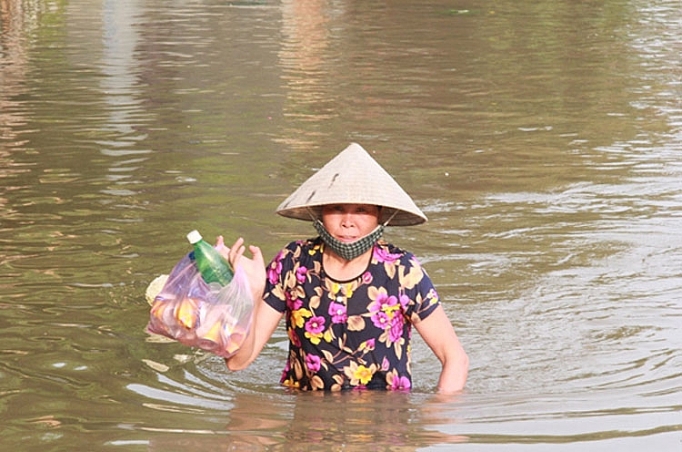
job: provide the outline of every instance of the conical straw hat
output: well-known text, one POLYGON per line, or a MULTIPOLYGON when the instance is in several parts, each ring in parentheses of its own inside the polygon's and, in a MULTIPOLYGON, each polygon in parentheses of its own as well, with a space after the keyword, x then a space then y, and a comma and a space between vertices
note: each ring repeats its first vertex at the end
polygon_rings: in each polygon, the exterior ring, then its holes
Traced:
POLYGON ((322 206, 330 204, 367 204, 383 206, 380 222, 384 223, 390 219, 389 225, 398 226, 414 225, 424 223, 428 219, 410 197, 398 184, 359 144, 352 143, 307 180, 284 201, 279 206, 276 211, 280 215, 291 218, 310 221, 320 217, 322 206))

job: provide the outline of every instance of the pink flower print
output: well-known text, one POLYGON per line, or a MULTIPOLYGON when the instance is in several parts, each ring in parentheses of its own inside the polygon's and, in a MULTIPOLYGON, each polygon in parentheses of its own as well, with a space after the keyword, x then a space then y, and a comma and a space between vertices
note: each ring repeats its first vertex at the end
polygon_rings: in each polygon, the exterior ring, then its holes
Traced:
POLYGON ((343 323, 347 320, 347 310, 345 305, 331 301, 328 312, 332 317, 332 323, 336 324, 343 323))
POLYGON ((360 344, 359 348, 358 346, 358 351, 362 352, 364 354, 371 351, 375 350, 376 344, 376 340, 377 339, 373 338, 367 340, 360 344))
POLYGON ((307 332, 314 334, 318 334, 323 332, 325 324, 325 320, 324 317, 318 316, 312 316, 305 324, 305 328, 307 332))
POLYGON ((374 313, 371 317, 371 319, 375 327, 376 327, 383 330, 390 324, 390 319, 386 313, 382 311, 381 311, 374 313))
POLYGON ((321 366, 321 360, 319 356, 315 355, 308 354, 305 359, 307 369, 312 372, 316 372, 320 370, 321 366))
POLYGON ((381 247, 375 247, 374 250, 373 257, 380 263, 393 263, 400 259, 400 254, 392 254, 388 252, 388 251, 381 247))
POLYGON ((370 318, 375 326, 378 328, 385 329, 389 327, 398 307, 398 299, 394 296, 388 296, 388 294, 382 292, 377 295, 375 300, 369 305, 368 309, 372 314, 370 318))
POLYGON ((363 272, 361 279, 363 284, 369 284, 372 282, 373 278, 371 272, 367 271, 364 274, 363 272))
POLYGON ((288 360, 287 360, 284 368, 282 372, 281 379, 282 383, 285 380, 288 373, 290 369, 290 364, 288 360))
POLYGON ((368 307, 370 312, 386 311, 387 312, 392 310, 391 308, 397 304, 397 300, 395 296, 389 296, 386 292, 381 292, 377 294, 376 298, 368 307))
POLYGON ((403 325, 404 327, 404 318, 400 315, 396 315, 391 319, 389 333, 389 342, 395 342, 399 341, 402 336, 404 330, 403 325))
POLYGON ((268 267, 267 272, 268 281, 272 284, 276 284, 282 271, 282 266, 281 261, 284 255, 284 251, 280 251, 275 258, 268 267))
POLYGON ((290 291, 286 290, 285 293, 286 302, 287 308, 291 311, 295 311, 301 308, 302 306, 302 300, 301 300, 294 295, 290 291))
POLYGON ((388 311, 389 310, 393 307, 397 305, 398 301, 396 297, 392 295, 388 297, 388 294, 384 293, 380 293, 377 297, 376 301, 380 303, 382 306, 382 310, 388 311))
POLYGON ((404 376, 395 376, 392 381, 391 385, 391 389, 397 391, 409 391, 411 388, 411 382, 409 378, 404 376))
POLYGON ((316 345, 320 343, 323 333, 325 326, 325 321, 324 317, 318 316, 312 316, 305 324, 305 337, 309 339, 312 344, 316 345))
POLYGON ((306 282, 308 269, 304 267, 299 267, 296 271, 296 278, 298 282, 302 284, 302 283, 306 282))
POLYGON ((406 295, 404 293, 400 295, 400 304, 403 309, 407 309, 407 306, 408 308, 410 302, 410 298, 406 295))

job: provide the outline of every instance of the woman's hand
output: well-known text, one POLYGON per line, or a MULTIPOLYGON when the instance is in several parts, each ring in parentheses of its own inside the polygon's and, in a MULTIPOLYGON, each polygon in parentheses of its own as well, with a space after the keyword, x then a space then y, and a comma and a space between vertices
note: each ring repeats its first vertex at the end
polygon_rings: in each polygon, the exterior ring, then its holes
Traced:
POLYGON ((224 244, 223 236, 218 236, 216 248, 235 270, 242 270, 247 275, 252 292, 254 307, 251 327, 245 340, 235 354, 225 360, 227 367, 232 371, 244 369, 256 358, 273 333, 282 317, 282 313, 278 312, 263 301, 266 279, 266 272, 261 250, 255 246, 248 246, 252 256, 251 258, 244 256, 245 248, 243 238, 238 238, 229 249, 224 244))
POLYGON ((229 248, 225 246, 223 236, 217 236, 216 247, 221 254, 230 264, 235 271, 240 266, 247 275, 252 292, 254 302, 258 302, 262 297, 264 291, 266 278, 265 265, 263 257, 260 248, 256 246, 250 245, 249 250, 252 256, 251 258, 244 256, 245 249, 243 237, 238 238, 233 245, 229 248))
POLYGON ((460 392, 464 388, 468 374, 469 366, 469 359, 460 342, 450 321, 441 305, 426 318, 414 324, 417 330, 442 364, 442 368, 438 384, 438 391, 442 394, 451 394, 460 392))

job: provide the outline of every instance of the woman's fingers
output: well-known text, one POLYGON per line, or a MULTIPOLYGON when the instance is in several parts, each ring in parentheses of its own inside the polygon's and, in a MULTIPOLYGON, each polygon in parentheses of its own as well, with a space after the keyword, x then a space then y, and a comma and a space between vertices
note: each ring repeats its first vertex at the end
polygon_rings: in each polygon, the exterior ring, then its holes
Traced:
POLYGON ((264 266, 264 260, 262 254, 262 253, 259 247, 250 244, 249 249, 253 257, 254 261, 262 266, 264 266))
POLYGON ((228 259, 233 268, 236 268, 239 260, 245 251, 245 247, 243 245, 244 240, 240 236, 235 242, 229 249, 228 259))
POLYGON ((229 261, 229 253, 230 249, 226 247, 224 243, 224 239, 222 235, 221 235, 216 238, 216 243, 215 247, 219 252, 224 259, 229 261))
MULTIPOLYGON (((244 255, 246 249, 243 238, 239 237, 231 247, 227 248, 224 244, 224 240, 222 236, 218 236, 216 240, 216 247, 224 258, 227 259, 231 266, 235 269, 244 255)), ((264 267, 264 260, 260 248, 253 245, 249 245, 249 250, 252 256, 251 260, 260 267, 264 267)))

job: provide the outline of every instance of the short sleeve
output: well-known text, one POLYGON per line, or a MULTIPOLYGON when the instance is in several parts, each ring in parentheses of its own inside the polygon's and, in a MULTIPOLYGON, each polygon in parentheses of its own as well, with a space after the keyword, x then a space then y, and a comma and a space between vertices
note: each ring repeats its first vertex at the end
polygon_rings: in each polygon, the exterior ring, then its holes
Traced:
POLYGON ((292 261, 292 257, 295 251, 296 246, 296 242, 292 242, 279 252, 268 265, 266 269, 266 284, 263 298, 266 303, 280 313, 284 313, 286 309, 286 300, 284 282, 286 279, 286 274, 291 271, 293 265, 292 261))
POLYGON ((401 268, 399 272, 399 280, 403 296, 407 298, 402 304, 407 307, 405 314, 408 319, 418 320, 423 320, 433 313, 440 304, 440 299, 431 279, 414 255, 410 253, 406 253, 402 259, 401 268))

